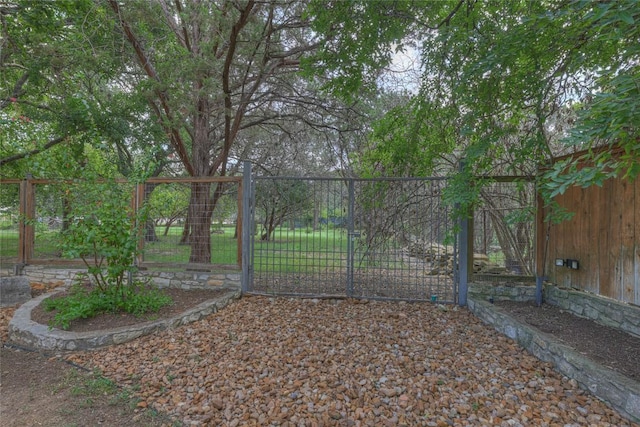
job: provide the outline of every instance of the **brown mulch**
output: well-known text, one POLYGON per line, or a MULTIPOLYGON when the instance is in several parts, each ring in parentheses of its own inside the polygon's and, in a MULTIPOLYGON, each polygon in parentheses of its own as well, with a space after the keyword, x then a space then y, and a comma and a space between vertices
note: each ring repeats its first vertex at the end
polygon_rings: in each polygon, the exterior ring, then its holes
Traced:
MULTIPOLYGON (((111 425, 155 427, 181 425, 164 415, 137 405, 136 396, 124 394, 126 389, 104 390, 100 386, 105 380, 95 372, 76 369, 59 355, 30 351, 9 344, 0 348, 0 410, 3 426, 12 427, 31 425, 76 425, 80 426, 111 425)), ((128 325, 155 319, 171 317, 225 292, 219 289, 205 290, 189 290, 168 289, 164 292, 173 298, 173 304, 150 316, 140 318, 130 315, 103 314, 94 319, 85 319, 72 323, 72 331, 98 330, 128 325)), ((18 306, 0 308, 0 345, 8 341, 8 325, 18 306)), ((62 286, 62 282, 42 284, 33 282, 32 287, 33 298, 62 286)), ((32 311, 37 321, 46 324, 54 316, 38 307, 32 311)))
MULTIPOLYGON (((172 304, 161 308, 156 312, 149 313, 143 316, 136 316, 126 313, 104 313, 92 318, 84 319, 79 319, 72 321, 68 330, 72 332, 82 332, 93 331, 116 328, 159 319, 165 319, 173 317, 190 309, 205 301, 219 297, 229 291, 222 289, 195 289, 187 290, 168 288, 161 291, 172 298, 172 304)), ((32 310, 31 315, 31 320, 48 326, 55 316, 55 311, 45 311, 42 304, 32 310)), ((62 293, 54 295, 53 298, 63 297, 67 293, 62 293)))
POLYGON ((537 307, 534 303, 528 302, 501 301, 494 303, 499 307, 521 323, 530 325, 539 330, 550 335, 601 365, 608 367, 630 378, 640 381, 640 363, 638 359, 640 352, 640 338, 636 337, 618 329, 601 325, 589 319, 577 316, 556 306, 547 304, 537 307))

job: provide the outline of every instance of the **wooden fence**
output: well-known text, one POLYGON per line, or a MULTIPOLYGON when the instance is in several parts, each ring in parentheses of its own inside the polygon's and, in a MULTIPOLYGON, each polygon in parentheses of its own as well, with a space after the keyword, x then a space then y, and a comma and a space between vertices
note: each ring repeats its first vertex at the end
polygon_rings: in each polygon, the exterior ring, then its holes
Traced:
POLYGON ((587 188, 571 187, 563 194, 556 197, 558 204, 574 214, 573 218, 555 225, 538 223, 538 244, 542 251, 538 251, 539 265, 543 265, 543 274, 551 282, 560 286, 579 289, 621 301, 640 305, 640 178, 633 181, 618 178, 606 180, 601 187, 593 186, 587 188))
MULTIPOLYGON (((12 188, 12 194, 2 200, 8 211, 17 211, 18 215, 12 214, 12 229, 1 235, 2 239, 2 264, 14 264, 18 266, 30 264, 65 265, 78 265, 78 260, 63 259, 59 250, 52 241, 59 240, 60 226, 68 213, 60 213, 64 203, 60 194, 64 194, 65 189, 73 185, 72 181, 44 179, 1 179, 0 184, 5 189, 12 188), (11 242, 15 240, 17 234, 17 244, 11 242), (46 192, 49 197, 42 197, 46 192), (14 252, 7 257, 8 252, 14 252)), ((234 188, 230 197, 233 223, 228 226, 235 237, 242 234, 242 177, 213 177, 211 178, 151 178, 144 183, 133 186, 129 197, 134 210, 143 205, 145 198, 149 197, 154 188, 164 185, 180 185, 184 187, 188 197, 190 189, 194 183, 210 183, 234 188)), ((184 260, 171 260, 172 254, 165 254, 170 251, 183 252, 188 251, 188 245, 178 243, 176 235, 176 241, 165 242, 162 248, 163 254, 156 259, 146 258, 144 254, 152 251, 142 249, 151 245, 144 237, 139 240, 140 254, 136 263, 141 267, 168 268, 207 269, 213 267, 239 269, 242 256, 242 247, 238 238, 225 240, 226 251, 231 262, 216 265, 213 258, 211 265, 197 265, 184 260)), ((185 217, 181 217, 177 223, 184 223, 185 217)), ((123 179, 115 184, 127 184, 123 179)), ((211 229, 212 236, 219 231, 211 229)))

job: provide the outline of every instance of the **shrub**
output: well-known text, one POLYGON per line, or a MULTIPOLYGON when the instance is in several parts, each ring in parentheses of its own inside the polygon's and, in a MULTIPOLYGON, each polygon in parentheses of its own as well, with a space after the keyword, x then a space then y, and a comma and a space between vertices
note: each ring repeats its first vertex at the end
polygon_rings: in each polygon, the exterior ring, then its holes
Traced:
POLYGON ((112 285, 105 290, 97 287, 89 288, 78 280, 70 289, 68 295, 58 298, 48 298, 43 301, 43 308, 47 311, 58 310, 50 324, 51 328, 57 326, 63 329, 68 329, 72 320, 90 318, 103 313, 125 312, 138 316, 158 311, 162 307, 171 303, 170 297, 164 294, 158 289, 146 283, 138 281, 122 288, 122 292, 112 285))
POLYGON ((61 250, 67 258, 80 258, 84 263, 95 289, 88 291, 79 281, 73 286, 69 295, 62 298, 48 300, 44 307, 49 310, 58 310, 53 323, 68 329, 71 320, 91 317, 104 312, 116 312, 121 311, 137 315, 157 310, 171 302, 170 298, 153 287, 152 283, 131 280, 137 270, 134 261, 138 251, 138 243, 146 218, 146 209, 142 208, 138 212, 134 212, 130 205, 132 186, 92 181, 77 184, 66 192, 72 203, 74 213, 68 222, 68 227, 62 234, 61 250))

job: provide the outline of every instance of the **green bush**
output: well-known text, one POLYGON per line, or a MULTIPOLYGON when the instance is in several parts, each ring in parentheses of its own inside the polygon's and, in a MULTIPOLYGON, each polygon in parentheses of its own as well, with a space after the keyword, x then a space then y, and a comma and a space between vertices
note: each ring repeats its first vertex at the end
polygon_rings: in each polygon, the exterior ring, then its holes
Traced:
POLYGON ((139 316, 155 312, 164 306, 171 304, 171 298, 147 283, 137 281, 121 290, 115 287, 109 287, 104 290, 97 287, 88 287, 78 281, 70 289, 69 294, 63 297, 44 299, 43 308, 47 311, 57 311, 49 326, 69 329, 71 321, 78 319, 90 318, 103 313, 111 313, 124 312, 139 316))
POLYGON ((151 312, 171 303, 171 299, 152 286, 152 282, 143 282, 132 279, 137 271, 134 261, 139 249, 138 244, 146 218, 146 207, 134 212, 130 204, 133 186, 99 181, 84 181, 69 189, 67 196, 73 208, 68 227, 62 234, 61 249, 65 257, 82 259, 91 278, 92 288, 88 289, 78 281, 66 297, 46 300, 44 306, 45 310, 58 310, 51 326, 60 326, 64 329, 69 328, 71 320, 92 317, 105 312, 127 312, 138 316, 151 312))

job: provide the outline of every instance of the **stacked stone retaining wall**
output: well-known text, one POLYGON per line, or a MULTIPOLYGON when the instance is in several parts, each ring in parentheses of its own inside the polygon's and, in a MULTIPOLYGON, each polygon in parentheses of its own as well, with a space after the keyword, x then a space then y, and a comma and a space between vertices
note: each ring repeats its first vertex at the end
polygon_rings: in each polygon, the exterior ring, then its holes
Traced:
POLYGON ((520 302, 529 301, 535 301, 535 284, 531 285, 507 284, 501 284, 481 282, 469 284, 469 294, 474 296, 478 299, 501 301, 516 301, 520 302))
MULTIPOLYGON (((241 285, 241 274, 238 272, 191 272, 177 271, 173 272, 153 271, 142 270, 137 275, 142 278, 151 278, 156 285, 160 287, 180 288, 185 289, 217 287, 225 287, 235 289, 240 289, 241 285)), ((86 273, 86 269, 76 268, 67 268, 67 269, 33 265, 33 266, 24 266, 23 273, 30 281, 44 283, 59 282, 63 282, 65 286, 69 285, 81 275, 86 273)))
POLYGON ((577 290, 559 288, 555 286, 546 286, 544 294, 545 302, 571 312, 577 316, 589 318, 600 324, 621 330, 635 336, 640 337, 640 307, 627 304, 611 299, 577 290))
MULTIPOLYGON (((468 308, 479 318, 512 339, 541 360, 553 363, 557 370, 568 377, 574 379, 584 388, 607 403, 627 418, 640 423, 640 383, 593 362, 571 348, 557 341, 552 336, 517 321, 490 302, 503 300, 520 301, 535 301, 535 285, 504 285, 474 283, 469 286, 468 308)), ((543 294, 545 302, 557 306, 573 313, 578 316, 589 318, 601 324, 619 329, 636 336, 640 336, 640 308, 577 290, 562 289, 552 285, 545 285, 543 294)))

